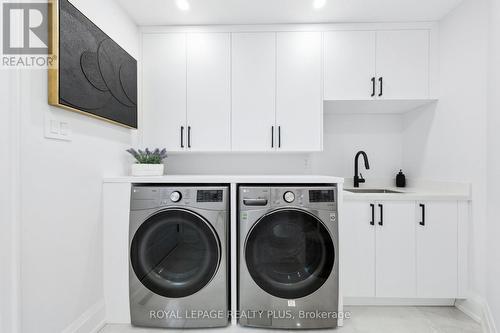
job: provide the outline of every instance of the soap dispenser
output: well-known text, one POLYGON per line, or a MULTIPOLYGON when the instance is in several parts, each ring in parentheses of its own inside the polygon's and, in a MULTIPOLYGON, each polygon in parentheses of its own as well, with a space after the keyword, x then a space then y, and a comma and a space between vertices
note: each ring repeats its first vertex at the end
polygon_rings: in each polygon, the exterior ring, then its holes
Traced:
POLYGON ((405 187, 406 185, 406 178, 404 173, 400 170, 396 177, 396 186, 399 187, 405 187))

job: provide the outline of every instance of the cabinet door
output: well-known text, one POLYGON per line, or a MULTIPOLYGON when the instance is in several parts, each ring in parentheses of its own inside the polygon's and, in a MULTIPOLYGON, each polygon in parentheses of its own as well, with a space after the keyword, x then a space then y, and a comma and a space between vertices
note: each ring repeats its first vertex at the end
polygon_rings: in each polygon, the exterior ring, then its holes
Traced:
POLYGON ((276 33, 233 33, 232 38, 232 147, 234 151, 266 151, 275 150, 276 144, 273 135, 275 131, 275 111, 276 33))
POLYGON ((322 149, 322 104, 321 41, 321 32, 279 32, 277 36, 277 108, 276 112, 278 131, 278 150, 287 151, 318 151, 322 149))
POLYGON ((325 100, 364 100, 374 98, 376 89, 372 80, 375 80, 375 47, 375 40, 376 32, 372 31, 332 31, 324 33, 324 43, 325 47, 324 54, 324 94, 325 100))
POLYGON ((379 78, 383 79, 382 91, 381 99, 421 99, 429 97, 429 30, 403 30, 401 31, 381 31, 377 32, 376 70, 379 78))
POLYGON ((416 273, 415 269, 416 263, 415 232, 415 203, 403 201, 379 202, 376 208, 377 213, 376 226, 376 297, 416 297, 416 273))
POLYGON ((158 35, 144 35, 143 42, 142 83, 143 108, 142 127, 143 145, 149 147, 164 147, 169 151, 176 151, 183 150, 182 146, 181 127, 185 127, 186 119, 186 45, 185 34, 173 33, 158 35))
POLYGON ((458 282, 457 268, 458 256, 457 230, 458 226, 458 206, 457 202, 424 202, 417 204, 417 291, 417 297, 430 298, 454 298, 457 296, 458 282))
POLYGON ((340 229, 341 233, 339 237, 341 258, 341 264, 342 284, 343 295, 347 297, 375 297, 375 227, 372 223, 372 210, 371 203, 362 201, 350 201, 344 203, 342 217, 340 221, 340 229))
POLYGON ((187 38, 187 106, 188 140, 191 151, 225 151, 230 150, 230 44, 230 33, 188 33, 187 38))

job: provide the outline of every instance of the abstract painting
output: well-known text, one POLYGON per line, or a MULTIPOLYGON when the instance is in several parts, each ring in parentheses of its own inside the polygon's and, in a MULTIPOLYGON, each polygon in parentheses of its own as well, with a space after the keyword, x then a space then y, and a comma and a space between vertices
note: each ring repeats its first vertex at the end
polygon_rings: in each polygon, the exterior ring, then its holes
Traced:
POLYGON ((56 61, 49 70, 49 104, 103 119, 131 128, 137 128, 137 61, 107 35, 67 0, 53 0, 50 10, 50 38, 49 45, 50 53, 55 56, 56 61))

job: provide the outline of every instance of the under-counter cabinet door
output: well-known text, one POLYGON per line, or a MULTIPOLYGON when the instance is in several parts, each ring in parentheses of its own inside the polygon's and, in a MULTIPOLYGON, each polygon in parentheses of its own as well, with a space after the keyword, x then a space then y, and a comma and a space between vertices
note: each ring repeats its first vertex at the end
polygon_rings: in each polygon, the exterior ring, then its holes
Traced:
POLYGON ((364 100, 376 97, 377 87, 377 83, 375 75, 376 70, 375 66, 376 32, 372 31, 333 31, 324 33, 324 100, 364 100))
POLYGON ((376 63, 377 79, 377 98, 384 99, 424 99, 429 98, 430 57, 429 50, 430 34, 429 30, 396 30, 392 31, 377 31, 376 63))
POLYGON ((230 33, 187 33, 187 141, 188 149, 195 151, 227 151, 231 150, 230 133, 230 110, 231 106, 230 81, 230 33))
POLYGON ((276 130, 275 124, 276 48, 276 33, 233 33, 231 37, 232 52, 232 151, 268 151, 275 150, 277 146, 275 138, 276 130))
POLYGON ((278 32, 277 37, 277 94, 276 98, 277 142, 279 151, 318 151, 322 150, 322 43, 322 34, 318 32, 278 32))
POLYGON ((410 298, 416 296, 416 267, 415 228, 415 203, 406 201, 377 202, 376 212, 376 297, 406 297, 410 298))
POLYGON ((186 34, 176 33, 169 34, 145 34, 143 38, 142 87, 143 122, 142 127, 143 145, 151 147, 164 147, 170 151, 182 151, 186 145, 185 139, 186 127, 186 34))
POLYGON ((456 298, 458 291, 458 257, 457 253, 458 245, 458 206, 457 202, 435 202, 418 202, 417 207, 416 221, 417 237, 417 296, 424 298, 456 298))
POLYGON ((375 204, 361 201, 344 202, 340 230, 340 243, 341 263, 342 285, 343 295, 347 297, 375 297, 375 216, 375 204))

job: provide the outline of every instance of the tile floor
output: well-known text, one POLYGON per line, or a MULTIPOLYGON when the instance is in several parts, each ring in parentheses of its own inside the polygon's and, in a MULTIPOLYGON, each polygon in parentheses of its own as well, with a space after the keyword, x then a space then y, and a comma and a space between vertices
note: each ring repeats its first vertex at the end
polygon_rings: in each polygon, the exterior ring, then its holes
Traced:
MULTIPOLYGON (((457 309, 453 307, 346 307, 345 311, 351 311, 351 318, 344 321, 344 326, 336 330, 335 333, 439 333, 482 333, 481 326, 457 309)), ((99 333, 158 333, 164 330, 156 329, 135 328, 128 325, 106 325, 99 333)), ((244 328, 236 326, 230 326, 223 329, 209 329, 197 330, 193 329, 186 331, 189 333, 237 333, 267 333, 269 330, 261 329, 244 328)), ((273 330, 273 333, 286 332, 283 330, 277 331, 273 330)), ((178 330, 169 329, 168 332, 173 332, 178 330)))

